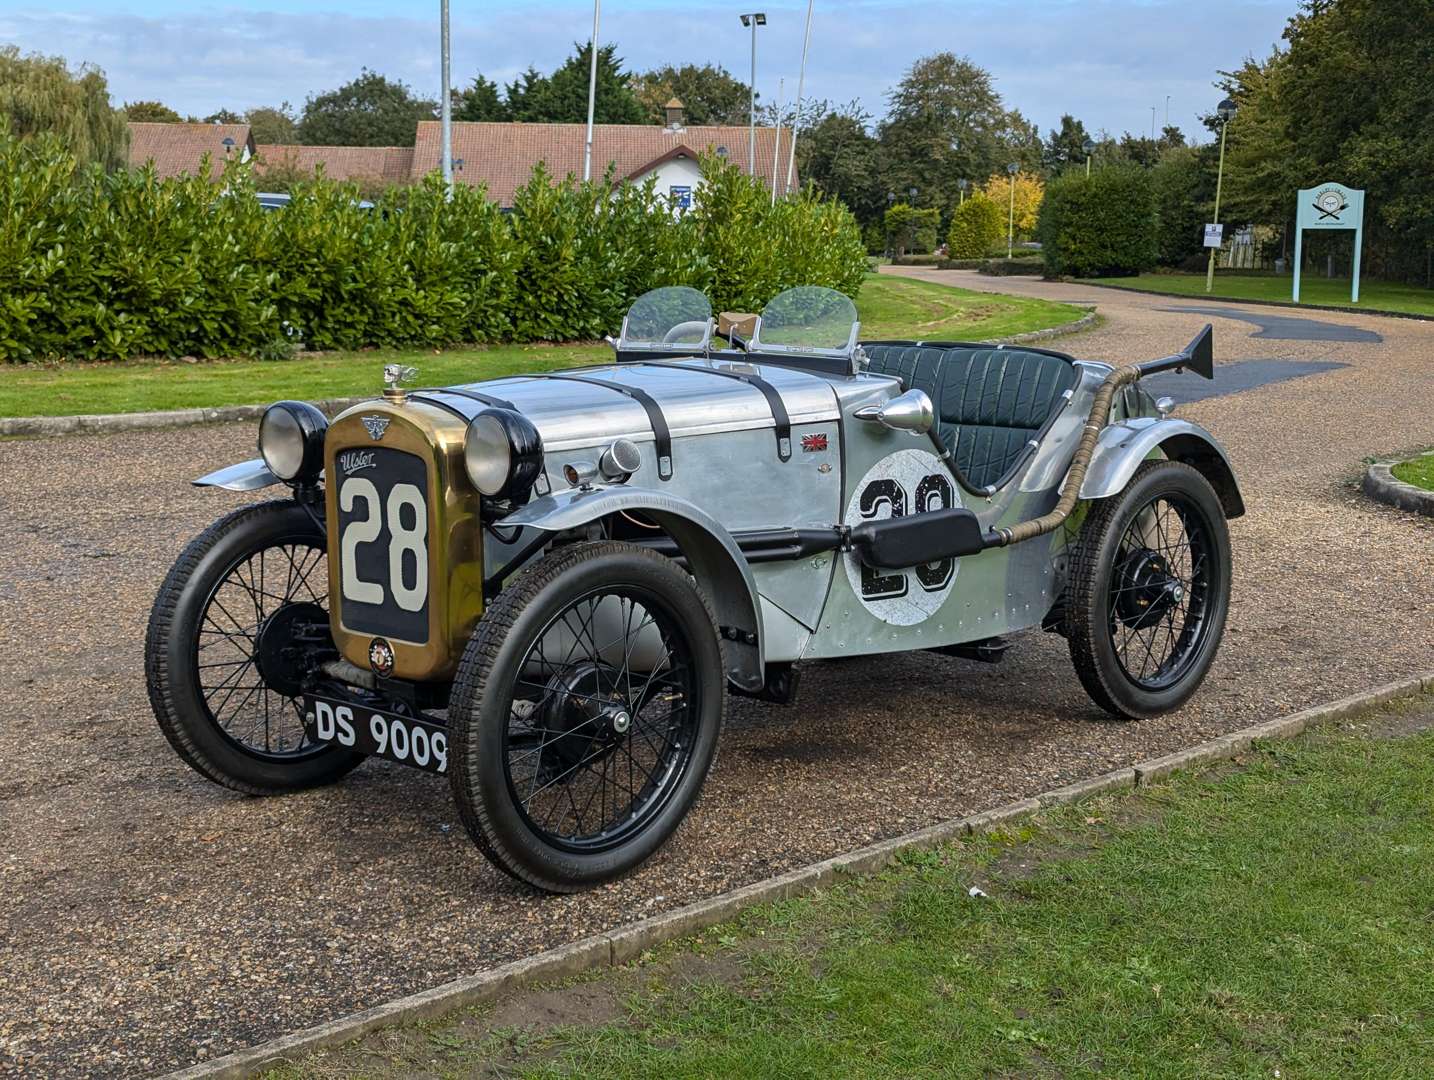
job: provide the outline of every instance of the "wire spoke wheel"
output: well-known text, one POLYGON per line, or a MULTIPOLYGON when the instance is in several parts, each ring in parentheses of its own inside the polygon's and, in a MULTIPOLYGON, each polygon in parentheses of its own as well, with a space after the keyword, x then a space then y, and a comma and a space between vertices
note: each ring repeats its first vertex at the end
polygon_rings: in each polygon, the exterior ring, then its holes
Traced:
POLYGON ((1112 714, 1137 719, 1159 715, 1179 707, 1194 693, 1206 675, 1218 649, 1228 611, 1232 564, 1228 528, 1219 496, 1201 472, 1182 462, 1163 460, 1143 463, 1120 494, 1092 503, 1072 553, 1065 628, 1076 673, 1094 701, 1112 714))
POLYGON ((255 796, 295 791, 335 781, 363 761, 363 755, 309 739, 302 715, 302 694, 318 660, 337 655, 329 626, 326 535, 308 508, 294 501, 282 500, 245 506, 218 520, 184 548, 157 594, 146 635, 145 668, 150 700, 158 725, 178 755, 200 774, 231 789, 255 796))
POLYGON ((480 618, 460 664, 449 705, 450 779, 461 819, 476 844, 500 870, 549 892, 574 892, 626 875, 652 856, 674 834, 699 795, 716 754, 725 708, 727 674, 711 608, 691 578, 671 560, 639 545, 605 541, 564 546, 535 562, 500 593, 480 618))
POLYGON ((514 799, 531 826, 555 846, 576 850, 599 850, 619 844, 648 821, 667 801, 691 758, 702 687, 696 685, 691 655, 672 617, 659 598, 644 589, 618 588, 596 591, 571 602, 544 628, 525 655, 509 709, 505 764, 514 799))
POLYGON ((298 696, 302 648, 321 645, 327 636, 327 558, 323 546, 293 540, 254 550, 235 562, 215 584, 203 608, 196 638, 193 677, 209 719, 222 733, 249 754, 276 760, 306 757, 325 748, 310 739, 304 725, 302 703, 298 696))
POLYGON ((1121 538, 1116 556, 1116 568, 1108 594, 1107 619, 1116 655, 1125 673, 1137 686, 1159 691, 1178 681, 1198 653, 1202 634, 1206 630, 1213 561, 1208 527, 1190 498, 1179 495, 1160 495, 1138 512, 1121 538))

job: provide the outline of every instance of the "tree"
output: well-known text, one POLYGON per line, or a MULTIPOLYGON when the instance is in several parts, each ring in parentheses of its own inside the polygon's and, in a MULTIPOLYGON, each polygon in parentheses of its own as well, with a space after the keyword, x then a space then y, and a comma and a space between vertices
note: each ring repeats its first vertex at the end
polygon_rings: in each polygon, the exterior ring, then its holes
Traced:
POLYGON ((504 121, 509 119, 509 111, 502 99, 498 84, 481 74, 476 75, 468 87, 454 94, 453 119, 461 121, 504 121))
MULTIPOLYGON (((591 48, 589 43, 575 43, 575 53, 549 76, 544 76, 531 67, 506 88, 506 106, 511 119, 525 122, 580 123, 586 119, 591 48)), ((616 45, 609 44, 599 47, 594 121, 606 124, 641 124, 646 120, 643 107, 629 86, 630 75, 622 69, 622 59, 616 56, 616 45)))
POLYGON ((1151 172, 1128 164, 1104 166, 1087 177, 1082 171, 1070 171, 1051 180, 1046 189, 1037 228, 1047 275, 1093 276, 1135 274, 1154 266, 1156 251, 1156 215, 1151 172))
POLYGON ((124 114, 111 106, 106 79, 100 69, 84 64, 72 72, 62 57, 45 57, 35 53, 24 57, 15 46, 0 47, 0 118, 7 118, 11 131, 23 139, 47 133, 56 135, 81 164, 95 162, 110 170, 122 167, 127 162, 128 136, 124 114))
POLYGON ((124 118, 130 122, 147 122, 176 123, 183 122, 183 118, 178 112, 158 101, 139 101, 134 103, 126 102, 123 106, 124 118))
POLYGON ((202 123, 211 124, 241 124, 245 122, 243 115, 226 108, 222 108, 202 118, 202 123))
POLYGON ((1059 130, 1051 130, 1045 142, 1042 164, 1048 174, 1054 174, 1069 166, 1077 164, 1084 165, 1087 155, 1083 145, 1090 137, 1083 123, 1069 114, 1062 114, 1059 130))
POLYGON ((674 96, 682 101, 688 123, 696 125, 733 125, 748 122, 750 97, 748 85, 736 79, 719 65, 705 64, 700 66, 688 63, 679 67, 669 64, 641 74, 633 81, 633 92, 645 111, 648 122, 666 123, 664 105, 674 96))
MULTIPOLYGON (((1018 238, 1025 239, 1034 235, 1039 209, 1044 195, 1044 186, 1038 174, 1022 171, 1015 176, 1014 189, 1014 229, 1018 238)), ((1006 230, 1006 225, 1011 214, 1012 186, 1010 174, 1000 173, 991 176, 979 190, 1002 208, 1002 235, 1006 230)))
POLYGON ((920 203, 948 208, 957 202, 957 179, 987 176, 1004 165, 1003 135, 1008 132, 1010 118, 992 84, 990 74, 967 59, 946 51, 916 61, 889 96, 889 112, 879 131, 885 182, 889 190, 903 191, 916 186, 920 203))
POLYGON ((414 144, 418 121, 435 118, 436 102, 416 97, 407 85, 365 68, 356 79, 336 89, 307 99, 297 129, 299 142, 309 145, 381 146, 405 146, 414 144))
POLYGON ((846 112, 830 111, 809 130, 799 131, 796 145, 800 179, 845 203, 861 224, 866 225, 879 219, 886 205, 881 177, 879 144, 866 128, 866 117, 854 103, 846 112))
POLYGON ((900 201, 886 210, 884 217, 885 232, 888 245, 896 257, 900 258, 909 253, 930 253, 936 246, 941 213, 935 208, 919 209, 900 201))
POLYGON ((1203 225, 1211 208, 1214 190, 1214 163, 1208 160, 1210 147, 1197 148, 1181 146, 1166 152, 1152 173, 1157 223, 1157 260, 1162 265, 1179 266, 1183 260, 1201 253, 1203 246, 1203 225))
POLYGON ((1000 136, 1001 151, 1005 158, 1005 164, 1015 163, 1024 171, 1035 173, 1040 171, 1045 150, 1036 124, 1029 121, 1016 109, 1008 112, 1000 136))
POLYGON ((245 121, 250 125, 252 138, 258 144, 292 144, 298 142, 297 124, 290 105, 287 101, 276 107, 252 107, 245 115, 245 121))

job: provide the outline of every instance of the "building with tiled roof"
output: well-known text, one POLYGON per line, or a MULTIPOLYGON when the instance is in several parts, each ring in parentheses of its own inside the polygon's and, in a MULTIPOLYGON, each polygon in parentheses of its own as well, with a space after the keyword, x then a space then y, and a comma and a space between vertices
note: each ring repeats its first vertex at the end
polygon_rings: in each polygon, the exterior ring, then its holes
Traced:
POLYGON ((247 161, 255 154, 255 147, 249 124, 166 123, 132 122, 128 124, 130 136, 129 164, 137 169, 152 161, 157 177, 166 178, 187 174, 197 174, 205 153, 210 156, 214 176, 218 175, 229 158, 237 155, 239 161, 247 161))
POLYGON ((309 174, 322 164, 326 178, 342 181, 364 181, 382 184, 408 184, 412 179, 413 147, 366 147, 259 144, 256 149, 256 173, 260 176, 271 169, 309 174))
MULTIPOLYGON (((227 156, 237 153, 243 161, 255 156, 258 177, 270 170, 310 174, 321 164, 328 178, 377 185, 415 183, 441 167, 441 124, 437 121, 420 121, 414 147, 356 147, 265 144, 255 147, 248 125, 131 123, 131 165, 138 167, 152 160, 160 178, 198 171, 203 155, 209 152, 218 174, 227 156)), ((745 126, 683 126, 681 102, 674 99, 667 104, 668 125, 595 125, 591 175, 601 179, 611 167, 615 179, 639 182, 655 175, 658 191, 685 206, 701 184, 699 158, 711 152, 748 171, 749 129, 745 126)), ((455 182, 485 187, 489 197, 506 208, 540 161, 554 177, 581 176, 586 132, 584 124, 454 122, 453 128, 453 173, 455 182)), ((778 193, 784 193, 791 132, 777 128, 756 128, 756 175, 771 187, 775 171, 778 193)))
MULTIPOLYGON (((540 160, 554 177, 582 176, 586 125, 494 122, 453 122, 453 174, 455 182, 486 186, 488 196, 503 206, 510 206, 514 192, 529 180, 533 168, 540 160)), ((677 125, 595 125, 591 175, 601 178, 612 165, 616 179, 640 181, 655 173, 659 192, 680 198, 700 186, 698 158, 710 151, 748 171, 749 129, 745 126, 687 126, 677 125)), ((419 122, 411 172, 415 179, 441 167, 441 124, 436 121, 419 122)), ((756 176, 772 185, 777 128, 758 127, 756 133, 756 176)), ((784 128, 776 172, 779 193, 784 192, 790 130, 784 128)))

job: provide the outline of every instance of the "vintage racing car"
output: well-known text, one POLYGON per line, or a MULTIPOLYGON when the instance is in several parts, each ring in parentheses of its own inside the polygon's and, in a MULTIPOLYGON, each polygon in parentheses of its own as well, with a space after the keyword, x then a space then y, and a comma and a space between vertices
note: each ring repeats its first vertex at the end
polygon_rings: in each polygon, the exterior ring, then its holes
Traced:
POLYGON ((1182 705, 1206 676, 1222 636, 1231 590, 1229 519, 1244 513, 1233 471, 1217 441, 1140 386, 1142 376, 1182 368, 1213 376, 1210 327, 1178 355, 1116 369, 1043 349, 950 342, 859 341, 855 305, 839 292, 806 286, 779 294, 759 316, 714 318, 703 294, 686 287, 655 290, 634 303, 616 340, 614 364, 436 389, 404 389, 413 371, 389 366, 383 396, 327 420, 316 407, 291 400, 272 405, 259 423, 259 457, 194 481, 242 492, 286 484, 286 498, 244 506, 217 522, 185 548, 158 594, 148 631, 146 673, 154 711, 174 750, 205 777, 242 792, 267 795, 332 782, 372 755, 448 775, 462 821, 497 867, 546 891, 578 891, 634 870, 671 836, 697 798, 716 751, 729 692, 792 702, 801 663, 918 648, 996 661, 1010 632, 1040 626, 1066 635, 1078 678, 1100 707, 1128 718, 1150 717, 1182 705))

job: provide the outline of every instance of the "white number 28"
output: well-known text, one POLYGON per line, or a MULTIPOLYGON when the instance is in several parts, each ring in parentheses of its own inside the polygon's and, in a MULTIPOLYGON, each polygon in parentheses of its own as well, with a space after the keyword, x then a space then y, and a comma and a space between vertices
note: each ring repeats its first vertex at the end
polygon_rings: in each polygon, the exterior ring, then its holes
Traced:
POLYGON ((415 485, 404 483, 394 484, 382 509, 377 488, 368 478, 352 477, 344 481, 339 492, 339 508, 346 513, 354 512, 359 501, 364 503, 364 517, 352 519, 344 530, 341 543, 342 593, 345 599, 375 605, 384 603, 385 591, 381 583, 363 580, 357 573, 357 552, 359 547, 379 538, 385 517, 391 537, 388 554, 389 577, 388 588, 398 606, 411 613, 421 610, 426 600, 428 587, 427 516, 423 495, 415 485), (412 553, 414 581, 411 587, 405 579, 405 553, 412 553), (411 527, 403 522, 405 506, 413 514, 411 527))

